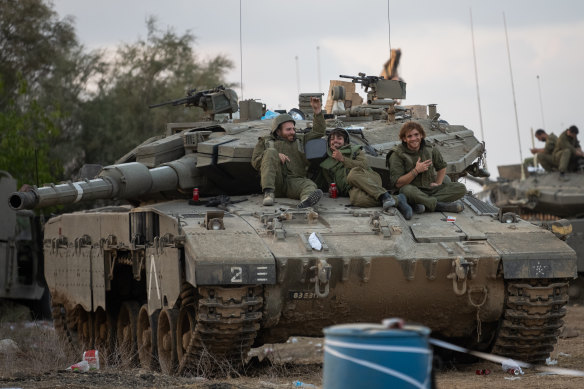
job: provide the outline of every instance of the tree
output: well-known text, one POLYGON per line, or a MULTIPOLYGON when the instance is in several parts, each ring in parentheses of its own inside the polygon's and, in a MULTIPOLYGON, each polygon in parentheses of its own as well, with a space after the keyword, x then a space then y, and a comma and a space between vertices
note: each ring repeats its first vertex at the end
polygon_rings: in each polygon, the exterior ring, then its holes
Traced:
POLYGON ((67 18, 61 20, 48 4, 41 0, 0 0, 0 168, 10 171, 21 182, 36 182, 34 171, 39 170, 39 180, 48 182, 62 179, 63 166, 73 158, 73 149, 67 146, 68 141, 79 131, 80 124, 75 115, 78 111, 81 96, 86 88, 86 83, 100 66, 100 55, 96 53, 86 54, 77 40, 71 19, 67 18))
POLYGON ((177 35, 171 28, 163 32, 157 28, 155 19, 151 17, 147 22, 147 37, 131 44, 124 44, 118 48, 116 57, 111 65, 109 74, 103 79, 95 96, 84 105, 83 130, 79 141, 85 146, 85 160, 89 163, 109 164, 149 137, 161 134, 167 122, 198 120, 200 112, 195 109, 183 109, 179 107, 162 107, 151 110, 147 107, 154 103, 180 98, 186 96, 186 91, 194 88, 198 90, 212 88, 219 85, 229 86, 224 81, 225 72, 233 66, 230 60, 222 56, 218 56, 207 61, 199 61, 193 49, 195 37, 188 31, 182 35, 177 35))
POLYGON ((40 184, 53 181, 55 177, 61 176, 62 166, 59 160, 52 158, 50 146, 59 137, 59 131, 55 124, 55 117, 59 114, 55 112, 49 112, 41 107, 36 100, 31 100, 25 112, 20 110, 15 104, 8 106, 6 111, 0 113, 0 170, 7 170, 17 178, 20 184, 26 183, 31 184, 40 184))

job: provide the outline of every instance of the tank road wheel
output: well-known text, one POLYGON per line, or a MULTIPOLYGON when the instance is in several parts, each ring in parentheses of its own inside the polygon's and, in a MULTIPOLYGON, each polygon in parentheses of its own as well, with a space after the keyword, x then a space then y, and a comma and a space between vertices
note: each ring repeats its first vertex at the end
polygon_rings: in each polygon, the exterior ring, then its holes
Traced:
POLYGON ((506 291, 504 313, 493 349, 493 353, 511 358, 536 364, 544 363, 557 342, 566 312, 566 305, 568 301, 568 284, 565 280, 536 279, 532 280, 514 280, 506 281, 506 291))
POLYGON ((174 309, 163 309, 160 313, 158 318, 157 345, 160 367, 163 374, 173 374, 176 370, 177 365, 176 332, 178 317, 178 310, 174 309))
POLYGON ((141 367, 150 370, 157 370, 159 366, 157 356, 157 329, 160 310, 156 310, 152 315, 148 315, 148 305, 144 304, 140 309, 138 316, 137 329, 137 345, 139 358, 141 367))
POLYGON ((177 357, 180 364, 179 374, 185 374, 183 366, 184 366, 188 363, 187 359, 192 356, 191 351, 191 341, 195 341, 196 334, 195 330, 196 326, 196 314, 193 305, 181 307, 177 325, 177 357))
POLYGON ((72 349, 77 350, 79 347, 77 330, 76 315, 75 310, 71 311, 67 310, 63 304, 59 304, 53 303, 52 306, 51 311, 53 319, 53 324, 58 336, 66 342, 72 349))
POLYGON ((112 316, 100 307, 95 313, 94 327, 95 331, 95 348, 99 351, 100 365, 105 366, 110 363, 114 363, 114 358, 115 332, 115 322, 112 316))
POLYGON ((138 313, 140 308, 139 304, 135 301, 124 301, 121 305, 117 320, 116 334, 117 344, 117 349, 120 355, 122 364, 128 364, 132 366, 138 363, 136 341, 136 330, 138 317, 138 313))
POLYGON ((82 308, 78 307, 77 319, 78 339, 82 350, 89 350, 94 348, 94 344, 93 317, 92 313, 86 311, 82 308))

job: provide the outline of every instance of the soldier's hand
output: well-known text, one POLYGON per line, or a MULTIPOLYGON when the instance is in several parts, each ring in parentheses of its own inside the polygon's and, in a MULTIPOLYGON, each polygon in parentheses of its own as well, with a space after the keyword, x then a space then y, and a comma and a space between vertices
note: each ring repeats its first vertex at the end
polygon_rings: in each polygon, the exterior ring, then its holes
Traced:
POLYGON ((322 109, 321 106, 321 102, 320 98, 316 97, 311 97, 310 99, 310 103, 313 110, 314 114, 318 114, 320 113, 322 109))
POLYGON ((282 164, 286 164, 285 163, 290 161, 289 157, 286 155, 282 153, 279 153, 279 157, 281 161, 282 164))
POLYGON ((430 159, 429 159, 425 161, 421 161, 421 158, 418 158, 418 161, 416 162, 416 166, 415 168, 418 173, 420 173, 428 170, 429 168, 432 164, 432 160, 430 159))
POLYGON ((344 157, 341 152, 332 146, 331 145, 332 154, 332 158, 333 158, 338 161, 342 162, 344 161, 344 157))

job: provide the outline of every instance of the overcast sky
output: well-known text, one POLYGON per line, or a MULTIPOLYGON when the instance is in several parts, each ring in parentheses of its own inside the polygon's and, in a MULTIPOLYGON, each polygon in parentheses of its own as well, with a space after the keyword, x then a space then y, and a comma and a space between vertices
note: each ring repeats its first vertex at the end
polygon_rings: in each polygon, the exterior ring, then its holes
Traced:
POLYGON ((240 97, 259 99, 271 109, 289 109, 297 106, 298 85, 301 92, 327 92, 330 79, 338 79, 339 74, 355 75, 359 72, 379 76, 383 63, 389 58, 389 47, 402 49, 400 73, 407 83, 407 98, 402 104, 437 104, 441 117, 453 124, 461 124, 475 131, 477 138, 482 139, 474 64, 470 16, 472 11, 483 129, 489 168, 496 175, 496 166, 520 162, 517 129, 519 125, 523 158, 530 155, 531 140, 530 129, 544 128, 558 134, 574 123, 581 130, 580 141, 584 138, 583 100, 584 84, 584 0, 489 0, 399 0, 364 0, 241 0, 241 37, 240 34, 240 1, 152 0, 54 0, 55 8, 61 17, 73 16, 79 40, 89 49, 114 47, 122 42, 131 43, 146 36, 146 18, 156 16, 161 29, 172 28, 179 36, 189 30, 197 37, 195 50, 201 60, 224 53, 236 66, 227 76, 229 82, 243 83, 243 88, 235 88, 240 97), (506 21, 511 65, 510 69, 503 15, 506 21), (513 77, 517 117, 515 113, 511 73, 513 77))

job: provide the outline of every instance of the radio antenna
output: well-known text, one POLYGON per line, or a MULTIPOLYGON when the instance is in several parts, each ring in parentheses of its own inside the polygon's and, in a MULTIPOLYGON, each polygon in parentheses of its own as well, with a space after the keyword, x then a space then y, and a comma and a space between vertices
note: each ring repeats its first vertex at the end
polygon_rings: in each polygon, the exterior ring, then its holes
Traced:
MULTIPOLYGON (((516 98, 514 84, 512 69, 510 52, 506 21, 505 14, 503 11, 503 18, 505 33, 506 42, 510 73, 513 98, 516 126, 518 143, 519 147, 520 163, 521 165, 523 162, 522 149, 521 145, 519 125, 517 110, 516 98)), ((523 168, 521 170, 522 174, 521 175, 523 180, 525 174, 523 168)))
POLYGON ((541 76, 537 75, 537 80, 539 95, 540 108, 542 121, 542 128, 544 129, 546 128, 545 123, 543 106, 541 90, 540 83, 540 77, 541 76))
POLYGON ((242 57, 243 59, 242 48, 242 0, 240 0, 239 3, 240 7, 239 18, 239 24, 240 56, 240 82, 241 100, 243 100, 243 64, 242 57))

